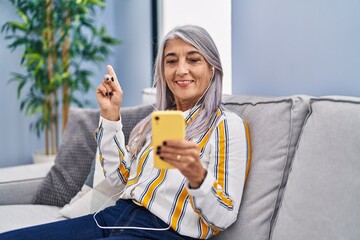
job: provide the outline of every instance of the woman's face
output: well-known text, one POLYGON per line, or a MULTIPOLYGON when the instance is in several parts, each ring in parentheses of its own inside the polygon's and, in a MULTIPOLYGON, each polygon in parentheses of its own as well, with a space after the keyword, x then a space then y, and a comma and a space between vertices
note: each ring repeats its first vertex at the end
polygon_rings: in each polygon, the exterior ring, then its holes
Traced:
POLYGON ((167 42, 164 51, 164 74, 167 85, 174 95, 177 109, 184 111, 193 107, 209 86, 212 75, 212 70, 211 66, 194 46, 190 45, 179 38, 175 38, 167 42))

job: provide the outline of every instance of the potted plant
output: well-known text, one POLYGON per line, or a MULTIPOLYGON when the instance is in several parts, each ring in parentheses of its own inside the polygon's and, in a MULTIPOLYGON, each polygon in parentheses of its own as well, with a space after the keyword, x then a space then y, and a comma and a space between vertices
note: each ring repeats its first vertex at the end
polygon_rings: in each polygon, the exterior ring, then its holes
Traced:
POLYGON ((86 93, 91 87, 89 79, 93 73, 84 67, 84 63, 102 63, 110 53, 110 47, 120 43, 120 41, 108 35, 104 26, 98 27, 94 25, 94 19, 97 8, 105 8, 105 0, 10 0, 14 6, 21 19, 20 21, 8 21, 2 27, 2 32, 6 32, 6 38, 12 41, 8 46, 12 51, 20 47, 23 51, 21 64, 25 69, 26 74, 18 73, 13 73, 10 81, 18 83, 17 94, 21 100, 20 109, 28 115, 37 117, 29 127, 39 135, 44 132, 45 146, 45 155, 53 155, 57 153, 59 144, 59 134, 65 129, 68 118, 70 104, 73 103, 80 107, 85 105, 86 101, 76 98, 75 93, 80 92, 86 93), (60 121, 62 124, 61 131, 59 125, 60 121))

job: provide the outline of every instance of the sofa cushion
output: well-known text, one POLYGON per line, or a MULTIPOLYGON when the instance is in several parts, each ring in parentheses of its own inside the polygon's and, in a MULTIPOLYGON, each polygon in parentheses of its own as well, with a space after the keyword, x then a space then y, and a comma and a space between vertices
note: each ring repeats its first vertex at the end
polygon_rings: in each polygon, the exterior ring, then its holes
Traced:
POLYGON ((360 98, 340 97, 324 97, 311 99, 311 111, 304 125, 287 184, 277 220, 273 232, 272 240, 290 239, 295 240, 310 239, 314 240, 327 239, 360 239, 360 230, 359 226, 360 220, 360 139, 360 98))
POLYGON ((59 208, 55 206, 33 205, 0 205, 0 210, 1 216, 6 217, 6 221, 1 221, 0 228, 0 233, 16 229, 47 223, 61 220, 66 218, 61 217, 58 212, 59 208))
POLYGON ((214 239, 238 239, 265 240, 269 238, 273 219, 277 212, 278 205, 281 199, 283 187, 287 179, 288 169, 292 159, 299 134, 301 128, 308 112, 308 96, 280 97, 270 97, 228 96, 224 98, 224 107, 238 114, 247 121, 250 129, 251 142, 252 146, 252 158, 250 171, 244 191, 237 221, 224 232, 214 237, 214 239))
POLYGON ((0 205, 21 204, 30 204, 32 201, 45 176, 46 176, 53 164, 54 163, 42 163, 40 164, 31 164, 0 168, 0 205))

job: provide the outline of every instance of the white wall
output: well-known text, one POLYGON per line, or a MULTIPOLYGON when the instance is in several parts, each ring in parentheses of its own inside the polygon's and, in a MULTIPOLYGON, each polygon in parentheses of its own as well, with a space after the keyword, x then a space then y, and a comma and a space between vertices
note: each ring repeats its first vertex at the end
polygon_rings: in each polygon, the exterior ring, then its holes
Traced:
POLYGON ((162 20, 160 29, 164 30, 160 34, 160 40, 168 31, 177 26, 187 24, 198 25, 206 29, 213 38, 219 50, 224 72, 223 93, 231 93, 232 76, 231 65, 231 0, 163 0, 158 2, 162 5, 162 20))

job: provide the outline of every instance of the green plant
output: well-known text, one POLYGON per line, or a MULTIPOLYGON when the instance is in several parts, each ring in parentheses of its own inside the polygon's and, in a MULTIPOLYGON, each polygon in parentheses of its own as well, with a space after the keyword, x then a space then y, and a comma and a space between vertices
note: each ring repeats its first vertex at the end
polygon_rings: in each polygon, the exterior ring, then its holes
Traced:
POLYGON ((17 95, 21 100, 20 109, 30 116, 37 116, 29 127, 36 132, 39 137, 44 130, 45 138, 45 154, 57 154, 60 129, 59 122, 61 116, 62 131, 66 128, 70 104, 73 103, 81 107, 87 102, 76 97, 74 93, 79 92, 86 93, 91 87, 89 79, 93 73, 84 67, 84 63, 102 63, 110 53, 110 47, 120 43, 120 41, 108 35, 104 26, 98 28, 94 25, 97 8, 105 8, 105 0, 11 0, 21 21, 8 21, 2 27, 2 32, 6 32, 6 38, 13 41, 8 46, 12 51, 20 47, 23 51, 21 64, 26 69, 25 74, 13 72, 10 81, 18 84, 17 95), (22 95, 26 88, 26 96, 22 95))

